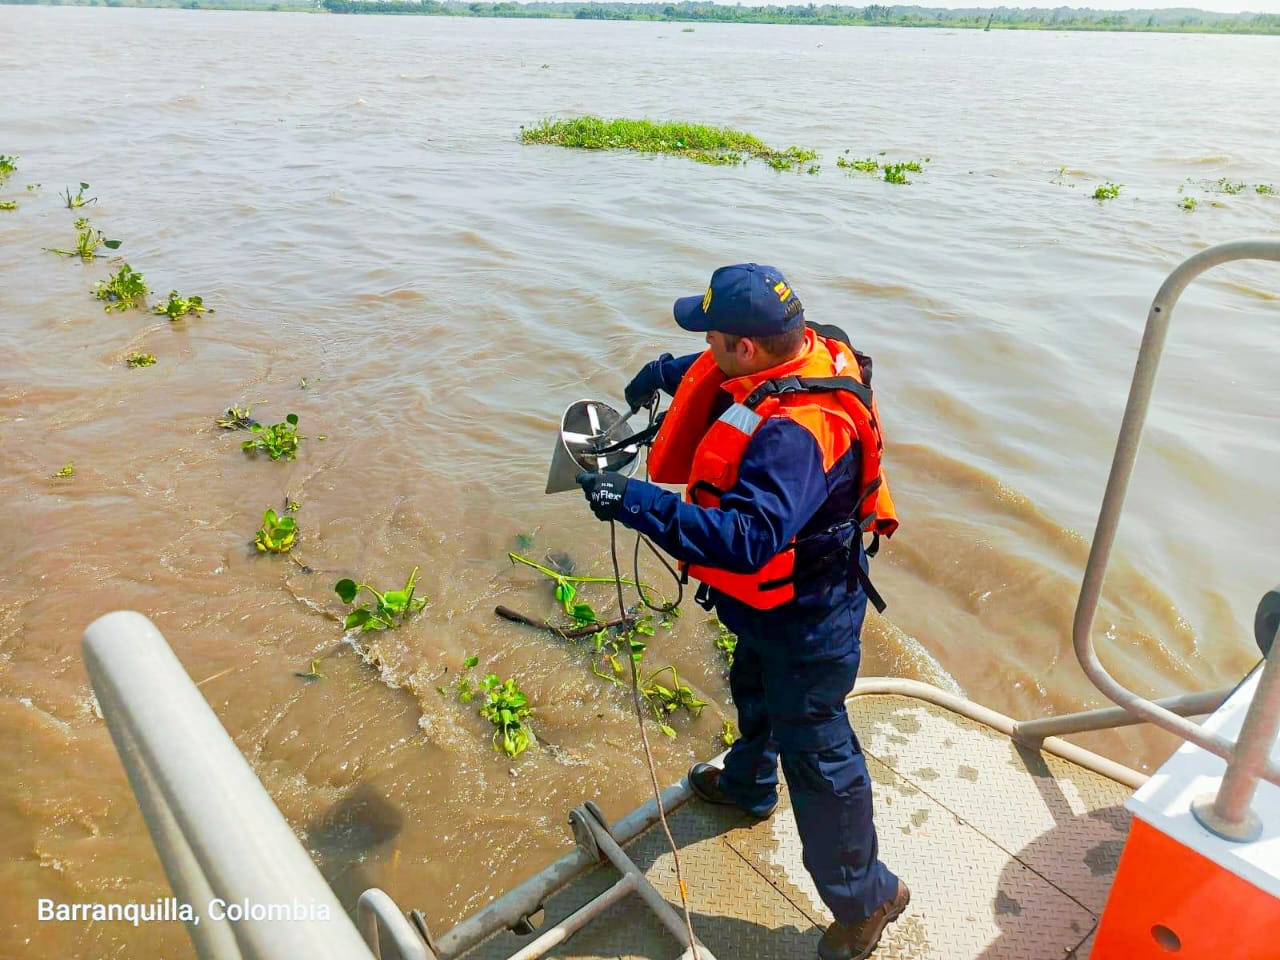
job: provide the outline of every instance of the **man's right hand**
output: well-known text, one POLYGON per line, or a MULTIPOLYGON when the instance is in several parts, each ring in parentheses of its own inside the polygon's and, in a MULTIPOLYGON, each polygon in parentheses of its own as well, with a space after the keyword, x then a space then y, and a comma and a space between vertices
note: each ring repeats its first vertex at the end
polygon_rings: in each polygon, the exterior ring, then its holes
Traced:
POLYGON ((633 412, 649 405, 663 386, 662 364, 672 358, 670 354, 665 354, 658 359, 647 363, 633 378, 627 385, 624 392, 624 398, 633 412))

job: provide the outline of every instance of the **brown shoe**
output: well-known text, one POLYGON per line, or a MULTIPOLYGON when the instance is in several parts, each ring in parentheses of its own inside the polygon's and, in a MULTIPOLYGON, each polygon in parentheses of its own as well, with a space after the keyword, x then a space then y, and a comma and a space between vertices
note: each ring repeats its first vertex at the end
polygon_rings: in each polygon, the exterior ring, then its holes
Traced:
POLYGON ((777 806, 776 798, 768 805, 764 807, 750 808, 743 806, 724 792, 719 784, 721 769, 707 763, 696 763, 689 769, 688 780, 693 793, 705 801, 716 804, 737 806, 752 817, 763 820, 771 816, 777 806))
POLYGON ((895 896, 875 910, 870 916, 856 924, 846 924, 836 921, 829 926, 819 943, 818 954, 820 960, 864 960, 872 954, 878 944, 884 929, 904 912, 910 900, 910 891, 904 882, 899 880, 895 896))

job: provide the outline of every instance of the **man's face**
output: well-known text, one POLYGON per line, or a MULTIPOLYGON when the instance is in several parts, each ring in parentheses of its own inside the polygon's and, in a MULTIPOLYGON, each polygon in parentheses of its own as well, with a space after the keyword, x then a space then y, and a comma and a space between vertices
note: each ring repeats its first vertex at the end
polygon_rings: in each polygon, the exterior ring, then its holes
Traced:
POLYGON ((743 343, 743 338, 732 338, 718 331, 708 331, 705 339, 720 370, 730 378, 740 376, 748 372, 744 367, 740 354, 743 343))

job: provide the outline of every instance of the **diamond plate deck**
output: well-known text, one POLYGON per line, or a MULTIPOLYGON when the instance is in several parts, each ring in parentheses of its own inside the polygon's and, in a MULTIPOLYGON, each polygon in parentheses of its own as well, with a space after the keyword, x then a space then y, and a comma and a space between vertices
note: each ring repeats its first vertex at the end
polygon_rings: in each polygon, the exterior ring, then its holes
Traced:
MULTIPOLYGON (((912 887, 912 904, 900 920, 888 928, 874 957, 888 960, 1086 960, 1128 827, 1127 788, 1066 761, 1018 749, 1005 736, 935 705, 901 696, 868 695, 849 701, 851 722, 859 734, 872 776, 881 857, 912 887)), ((690 895, 695 932, 719 959, 813 958, 823 928, 831 920, 802 865, 799 840, 785 789, 778 810, 768 822, 756 823, 737 812, 692 801, 669 816, 690 895)), ((634 896, 612 908, 547 956, 561 958, 678 958, 681 948, 634 896)), ((664 897, 679 909, 672 857, 660 828, 652 828, 627 846, 628 853, 664 897)), ((546 923, 560 920, 606 888, 618 876, 611 867, 600 867, 573 882, 546 902, 546 923)), ((504 931, 465 955, 478 960, 504 959, 529 940, 504 931)))

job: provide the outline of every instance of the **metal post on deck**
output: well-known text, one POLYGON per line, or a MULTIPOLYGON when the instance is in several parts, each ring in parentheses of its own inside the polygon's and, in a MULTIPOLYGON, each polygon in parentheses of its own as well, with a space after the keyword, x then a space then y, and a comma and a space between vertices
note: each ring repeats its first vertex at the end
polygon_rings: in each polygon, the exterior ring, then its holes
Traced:
POLYGON ((137 612, 118 611, 96 619, 83 633, 84 660, 100 706, 176 896, 193 907, 198 919, 186 925, 200 960, 374 960, 350 918, 240 752, 152 622, 137 612), (248 915, 236 921, 233 915, 247 903, 248 915))
MULTIPOLYGON (((1276 627, 1268 642, 1259 634, 1258 643, 1267 653, 1263 670, 1241 729, 1235 750, 1217 793, 1203 795, 1192 802, 1192 812, 1203 826, 1220 837, 1237 842, 1250 842, 1259 838, 1263 829, 1262 818, 1250 807, 1280 728, 1280 654, 1276 640, 1280 640, 1280 627, 1276 627)), ((1273 598, 1280 598, 1280 586, 1264 598, 1258 616, 1273 598)))

